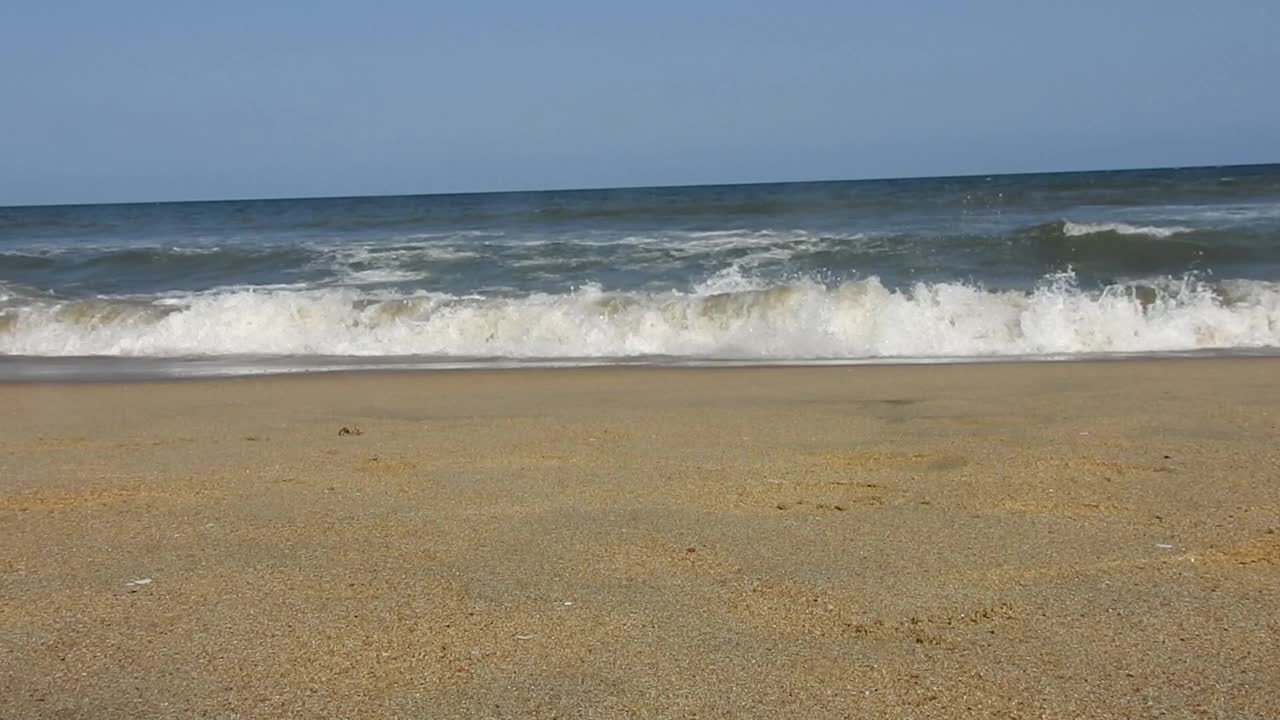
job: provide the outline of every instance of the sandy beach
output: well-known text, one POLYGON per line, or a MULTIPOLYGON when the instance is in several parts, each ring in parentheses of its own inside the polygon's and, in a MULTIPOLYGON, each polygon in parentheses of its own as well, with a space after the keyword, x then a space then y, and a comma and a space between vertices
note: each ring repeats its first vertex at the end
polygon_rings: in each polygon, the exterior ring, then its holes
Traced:
POLYGON ((868 718, 1280 718, 1280 359, 1200 359, 895 367, 544 370, 350 374, 162 382, 0 384, 0 717, 9 718, 504 718, 721 717, 868 718))

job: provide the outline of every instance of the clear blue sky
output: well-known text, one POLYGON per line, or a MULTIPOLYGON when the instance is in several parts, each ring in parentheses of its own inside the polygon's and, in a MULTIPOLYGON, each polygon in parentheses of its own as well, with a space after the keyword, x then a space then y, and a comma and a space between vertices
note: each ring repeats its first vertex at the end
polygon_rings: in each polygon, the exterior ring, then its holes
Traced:
POLYGON ((1012 2, 703 1, 385 2, 102 2, 7 2, 0 27, 0 204, 474 191, 537 188, 769 181, 1280 161, 1280 3, 1275 0, 1012 2))

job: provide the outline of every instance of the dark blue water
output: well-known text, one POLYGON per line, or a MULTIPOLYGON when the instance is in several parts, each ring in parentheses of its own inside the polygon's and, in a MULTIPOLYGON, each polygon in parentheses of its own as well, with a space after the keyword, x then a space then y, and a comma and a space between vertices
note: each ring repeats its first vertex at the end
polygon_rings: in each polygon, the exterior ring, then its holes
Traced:
POLYGON ((1082 354, 1266 350, 1280 345, 1280 165, 1087 173, 530 193, 13 208, 0 208, 0 353, 14 359, 95 356, 154 363, 182 357, 189 367, 280 368, 330 362, 482 364, 729 360, 750 362, 1072 356, 1082 354))

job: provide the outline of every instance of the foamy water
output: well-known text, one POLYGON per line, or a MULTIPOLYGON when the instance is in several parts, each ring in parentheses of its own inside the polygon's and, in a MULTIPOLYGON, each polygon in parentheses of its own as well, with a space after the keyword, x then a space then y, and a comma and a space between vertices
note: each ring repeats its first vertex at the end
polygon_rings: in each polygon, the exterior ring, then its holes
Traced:
POLYGON ((215 292, 147 301, 116 299, 31 302, 0 326, 0 352, 11 355, 156 357, 225 354, 375 356, 419 355, 440 358, 627 358, 652 356, 773 360, 1004 356, 1155 352, 1280 346, 1280 284, 1258 280, 1213 284, 1189 277, 1082 290, 1071 275, 1048 276, 1033 290, 992 291, 964 283, 922 283, 890 290, 876 277, 829 286, 809 280, 774 286, 727 272, 688 292, 609 292, 595 285, 564 294, 535 293, 521 297, 456 296, 442 293, 367 292, 351 288, 215 292))
POLYGON ((1136 225, 1120 222, 1098 223, 1078 223, 1064 220, 1063 227, 1064 234, 1069 237, 1077 237, 1087 235, 1111 233, 1122 235, 1143 235, 1155 238, 1166 238, 1174 235, 1193 232, 1193 228, 1173 225, 1169 226, 1152 226, 1136 225))

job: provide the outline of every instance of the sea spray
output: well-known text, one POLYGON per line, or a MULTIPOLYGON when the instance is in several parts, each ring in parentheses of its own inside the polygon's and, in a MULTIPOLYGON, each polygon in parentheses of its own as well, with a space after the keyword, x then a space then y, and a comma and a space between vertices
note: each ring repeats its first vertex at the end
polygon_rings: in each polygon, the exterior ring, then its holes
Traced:
POLYGON ((1280 346, 1280 283, 1241 280, 1215 284, 1193 276, 1132 281, 1085 290, 1069 272, 1047 276, 1031 291, 987 289, 967 282, 923 283, 893 290, 874 277, 831 285, 807 279, 771 285, 737 273, 721 273, 687 292, 609 292, 594 284, 561 294, 535 293, 517 297, 361 291, 353 288, 212 292, 144 301, 134 298, 29 301, 21 307, 7 309, 0 330, 0 354, 53 356, 326 355, 553 359, 665 357, 773 360, 1007 356, 1155 352, 1280 346))

